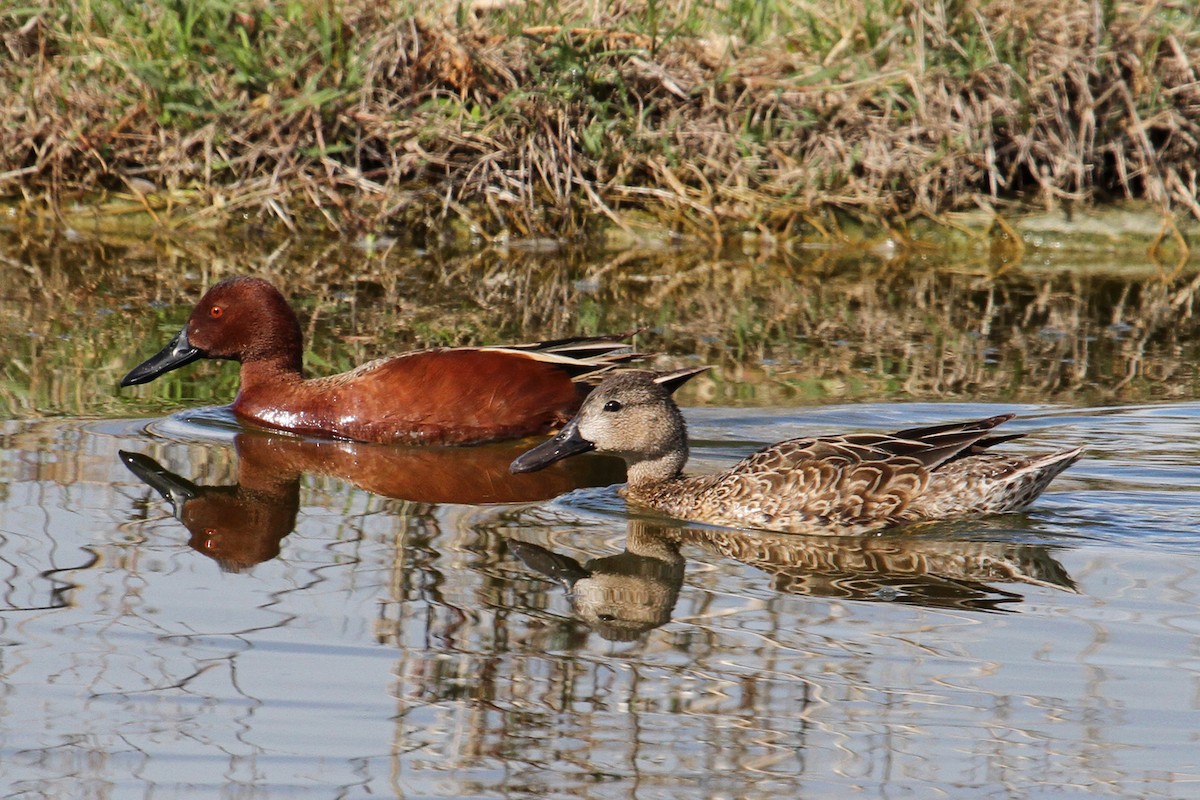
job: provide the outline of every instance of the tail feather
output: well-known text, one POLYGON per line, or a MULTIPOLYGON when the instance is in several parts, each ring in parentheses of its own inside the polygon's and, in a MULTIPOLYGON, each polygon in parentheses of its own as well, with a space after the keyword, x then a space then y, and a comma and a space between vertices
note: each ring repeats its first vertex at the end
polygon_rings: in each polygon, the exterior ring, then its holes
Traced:
POLYGON ((892 434, 897 438, 920 440, 931 440, 948 434, 952 435, 964 432, 989 430, 1015 418, 1016 414, 1008 413, 971 421, 948 423, 930 426, 906 429, 892 434))
POLYGON ((1005 414, 966 422, 944 424, 903 430, 886 437, 889 441, 881 444, 887 451, 917 458, 929 469, 936 469, 949 462, 967 455, 980 452, 990 446, 1020 435, 985 437, 988 431, 1014 418, 1014 414, 1005 414))
POLYGON ((980 454, 989 448, 993 447, 1002 443, 1024 437, 1026 434, 1024 432, 983 438, 975 442, 967 449, 959 453, 957 457, 963 457, 980 454))
POLYGON ((513 352, 551 364, 567 373, 574 379, 585 378, 589 383, 618 365, 643 358, 643 354, 634 350, 628 340, 639 331, 633 331, 627 333, 598 336, 583 336, 504 346, 484 347, 479 349, 500 352, 513 352))
POLYGON ((1054 479, 1082 456, 1083 447, 1070 449, 1033 457, 1019 468, 1013 471, 1003 482, 1003 488, 998 490, 993 501, 1000 505, 999 511, 1017 511, 1025 508, 1040 496, 1054 479))
POLYGON ((1072 449, 1036 455, 1031 457, 988 453, 964 456, 945 463, 932 473, 929 486, 909 510, 920 518, 943 518, 972 514, 1007 513, 1023 510, 1041 495, 1053 479, 1081 457, 1083 448, 1072 449))
POLYGON ((1085 449, 1081 446, 1076 448, 1030 457, 1029 462, 1013 473, 1014 477, 1027 472, 1034 472, 1047 483, 1081 458, 1085 449))

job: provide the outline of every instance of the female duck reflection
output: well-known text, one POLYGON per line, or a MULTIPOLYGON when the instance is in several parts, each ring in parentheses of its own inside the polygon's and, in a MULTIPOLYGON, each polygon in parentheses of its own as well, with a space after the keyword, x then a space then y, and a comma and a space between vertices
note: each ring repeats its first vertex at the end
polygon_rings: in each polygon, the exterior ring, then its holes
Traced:
POLYGON ((772 588, 783 593, 872 601, 888 601, 927 606, 995 611, 1022 600, 1022 595, 988 586, 992 582, 1021 583, 1075 592, 1075 585, 1063 566, 1051 554, 1055 548, 1043 545, 916 537, 910 530, 901 536, 873 537, 787 534, 681 527, 630 519, 624 552, 583 563, 535 544, 510 539, 507 546, 529 568, 564 585, 579 618, 606 639, 628 642, 669 621, 683 582, 686 564, 680 549, 685 543, 748 564, 771 575, 772 588))
POLYGON ((419 503, 476 505, 532 502, 549 499, 578 488, 610 485, 624 480, 624 467, 617 459, 578 460, 578 465, 543 476, 513 476, 508 464, 528 443, 501 444, 464 448, 405 448, 242 432, 235 437, 239 479, 235 485, 203 486, 170 472, 149 456, 122 451, 119 456, 127 468, 174 506, 174 514, 191 534, 189 546, 217 561, 225 571, 239 572, 279 555, 282 540, 294 529, 300 505, 301 478, 306 472, 340 478, 376 495, 419 503))

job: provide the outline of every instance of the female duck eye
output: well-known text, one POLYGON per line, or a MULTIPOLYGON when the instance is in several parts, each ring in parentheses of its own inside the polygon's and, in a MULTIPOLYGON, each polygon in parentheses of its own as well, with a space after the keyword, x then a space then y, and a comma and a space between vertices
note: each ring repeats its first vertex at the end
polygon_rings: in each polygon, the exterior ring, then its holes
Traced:
POLYGON ((223 313, 223 309, 219 306, 212 306, 209 311, 210 317, 215 318, 221 317, 223 313))
POLYGON ((609 400, 603 405, 603 410, 607 412, 616 412, 621 410, 623 406, 618 400, 609 400))

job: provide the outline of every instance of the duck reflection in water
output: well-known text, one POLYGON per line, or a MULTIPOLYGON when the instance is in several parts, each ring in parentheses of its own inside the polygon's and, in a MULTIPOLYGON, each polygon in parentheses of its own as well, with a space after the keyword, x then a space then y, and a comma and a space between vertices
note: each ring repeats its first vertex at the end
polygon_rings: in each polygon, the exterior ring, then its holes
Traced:
POLYGON ((1020 583, 1075 592, 1075 584, 1063 566, 1052 555, 1055 548, 1046 545, 923 537, 908 531, 904 535, 872 537, 757 533, 664 525, 643 520, 629 520, 624 552, 581 562, 533 543, 509 540, 508 547, 527 567, 565 586, 577 616, 607 640, 630 641, 669 621, 682 585, 686 565, 680 547, 693 544, 711 553, 747 564, 770 574, 773 590, 800 595, 997 612, 1024 599, 1022 595, 987 585, 991 583, 1020 583))
POLYGON ((609 459, 562 470, 546 476, 512 476, 507 466, 529 443, 498 444, 466 448, 411 448, 299 438, 256 433, 239 433, 235 438, 239 478, 234 485, 200 485, 173 473, 149 456, 120 450, 120 459, 130 471, 174 506, 174 515, 192 534, 188 545, 215 560, 225 571, 240 572, 279 555, 281 542, 295 527, 300 505, 301 477, 307 473, 338 478, 379 496, 425 504, 465 504, 476 505, 532 502, 549 499, 578 488, 610 485, 624 480, 624 466, 618 459, 609 459))

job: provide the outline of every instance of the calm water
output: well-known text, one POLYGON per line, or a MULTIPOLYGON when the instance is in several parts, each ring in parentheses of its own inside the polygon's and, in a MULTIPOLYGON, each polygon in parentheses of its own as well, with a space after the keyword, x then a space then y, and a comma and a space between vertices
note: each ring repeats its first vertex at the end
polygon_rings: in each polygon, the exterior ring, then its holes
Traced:
MULTIPOLYGON (((0 459, 0 780, 11 797, 134 798, 481 798, 1056 797, 1191 797, 1200 795, 1200 403, 1191 400, 1192 369, 1175 339, 1147 337, 1139 345, 1147 363, 1134 380, 1167 387, 1149 400, 1120 394, 1127 361, 1081 379, 1082 393, 1020 402, 964 385, 940 402, 913 402, 911 393, 853 403, 777 392, 734 398, 718 384, 686 396, 695 470, 713 470, 770 441, 820 432, 889 429, 1016 410, 1024 450, 1088 445, 1088 456, 1059 479, 1030 512, 864 538, 759 536, 676 525, 628 512, 609 484, 621 478, 611 461, 579 459, 558 472, 514 482, 503 469, 519 446, 410 451, 318 442, 246 431, 194 388, 121 400, 114 378, 159 345, 187 310, 174 302, 123 341, 99 299, 70 310, 112 345, 47 361, 10 356, 0 459)), ((8 288, 2 335, 17 338, 31 306, 8 288)), ((1100 353, 1117 293, 1090 318, 1091 353, 1100 353)), ((1031 353, 1021 376, 999 382, 1036 384, 1047 376, 1031 353)), ((1153 330, 1186 330, 1183 303, 1177 319, 1156 319, 1153 330)), ((837 350, 867 351, 853 339, 814 354, 822 364, 837 350)), ((1172 277, 1162 296, 1173 299, 1195 274, 1172 277)), ((1078 339, 1057 362, 1068 372, 1078 367, 1078 339)), ((199 367, 197 385, 209 382, 226 371, 199 367)), ((1163 284, 1154 276, 1129 279, 1134 287, 1163 284)))

